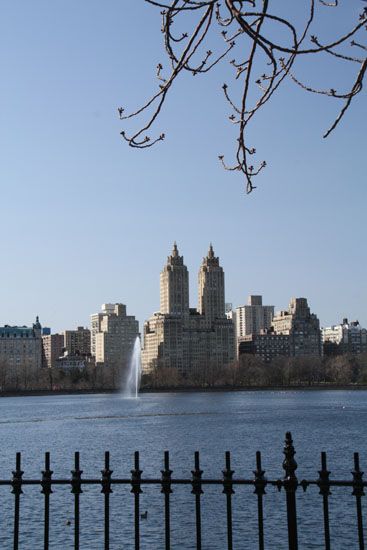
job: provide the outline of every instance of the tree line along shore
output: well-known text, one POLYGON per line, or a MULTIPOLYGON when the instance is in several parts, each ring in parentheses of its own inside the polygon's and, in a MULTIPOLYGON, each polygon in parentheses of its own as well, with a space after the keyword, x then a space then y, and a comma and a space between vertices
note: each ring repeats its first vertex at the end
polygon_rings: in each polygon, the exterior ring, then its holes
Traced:
MULTIPOLYGON (((310 388, 341 387, 360 387, 367 386, 367 353, 358 355, 342 355, 322 358, 314 357, 300 357, 296 358, 278 357, 270 363, 265 363, 256 356, 244 354, 238 360, 224 367, 210 365, 187 374, 181 374, 177 369, 158 367, 151 372, 142 376, 140 391, 169 390, 178 390, 253 389, 306 387, 310 388)), ((104 366, 90 366, 80 369, 45 368, 32 371, 23 366, 11 369, 3 364, 0 368, 0 395, 10 395, 24 393, 102 392, 119 391, 123 385, 123 370, 116 365, 104 366)))

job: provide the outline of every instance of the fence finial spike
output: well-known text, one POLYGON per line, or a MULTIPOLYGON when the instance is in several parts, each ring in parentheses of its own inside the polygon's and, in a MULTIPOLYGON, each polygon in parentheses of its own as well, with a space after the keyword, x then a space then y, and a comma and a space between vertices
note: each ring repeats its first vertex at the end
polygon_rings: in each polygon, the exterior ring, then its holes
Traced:
POLYGON ((285 456, 283 463, 283 468, 285 471, 285 478, 295 478, 295 472, 298 466, 296 460, 293 458, 296 453, 293 444, 292 436, 290 431, 287 431, 285 437, 285 444, 283 452, 285 456))

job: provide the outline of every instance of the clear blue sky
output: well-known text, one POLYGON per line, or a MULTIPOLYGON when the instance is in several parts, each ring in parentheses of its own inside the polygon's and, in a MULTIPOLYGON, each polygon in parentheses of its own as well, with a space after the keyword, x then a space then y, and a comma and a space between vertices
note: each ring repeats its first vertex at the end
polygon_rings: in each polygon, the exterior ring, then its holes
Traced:
MULTIPOLYGON (((191 306, 197 305, 197 270, 211 240, 226 272, 226 300, 236 306, 245 303, 249 293, 263 294, 265 302, 284 310, 291 296, 307 296, 312 310, 319 315, 322 325, 337 323, 345 316, 367 325, 366 194, 366 92, 361 93, 336 132, 326 141, 321 137, 338 109, 337 103, 303 93, 293 85, 285 86, 252 125, 252 142, 269 166, 257 180, 258 188, 251 196, 244 196, 242 177, 222 171, 216 155, 233 151, 233 127, 224 119, 230 113, 222 97, 221 84, 230 80, 226 63, 208 78, 186 78, 174 89, 156 129, 167 133, 166 142, 146 151, 135 151, 121 141, 117 107, 134 108, 156 88, 155 67, 160 60, 167 66, 163 53, 159 11, 138 0, 52 0, 3 0, 0 27, 0 152, 1 192, 0 205, 1 253, 0 324, 30 324, 38 313, 42 323, 56 331, 89 323, 89 317, 104 302, 122 301, 141 322, 159 308, 159 273, 175 239, 190 271, 191 306)), ((350 10, 360 10, 361 0, 346 1, 334 25, 341 29, 350 10)), ((329 69, 324 67, 315 74, 323 81, 329 69)), ((333 84, 333 78, 327 78, 327 88, 333 84)))

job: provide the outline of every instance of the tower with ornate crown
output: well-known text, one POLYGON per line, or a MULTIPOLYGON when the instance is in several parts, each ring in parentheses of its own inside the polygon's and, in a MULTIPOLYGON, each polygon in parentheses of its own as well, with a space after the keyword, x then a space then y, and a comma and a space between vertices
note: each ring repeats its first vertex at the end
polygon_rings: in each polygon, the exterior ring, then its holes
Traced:
POLYGON ((234 359, 234 330, 232 320, 225 317, 224 271, 219 264, 219 258, 215 257, 212 245, 200 268, 199 275, 199 309, 189 308, 189 294, 188 271, 175 243, 160 276, 160 310, 147 320, 144 325, 144 345, 142 355, 143 372, 149 373, 158 368, 175 368, 182 374, 187 375, 200 372, 208 367, 224 367, 234 359))
POLYGON ((203 258, 202 264, 199 270, 198 281, 198 289, 199 293, 198 302, 198 312, 205 317, 209 326, 217 319, 222 319, 226 317, 225 312, 225 293, 224 272, 219 263, 219 258, 215 256, 212 244, 211 243, 206 258, 203 258))
POLYGON ((175 241, 171 255, 167 257, 167 262, 160 275, 160 312, 163 314, 174 314, 187 316, 189 313, 189 289, 188 272, 187 268, 184 264, 184 258, 179 253, 176 242, 175 241))

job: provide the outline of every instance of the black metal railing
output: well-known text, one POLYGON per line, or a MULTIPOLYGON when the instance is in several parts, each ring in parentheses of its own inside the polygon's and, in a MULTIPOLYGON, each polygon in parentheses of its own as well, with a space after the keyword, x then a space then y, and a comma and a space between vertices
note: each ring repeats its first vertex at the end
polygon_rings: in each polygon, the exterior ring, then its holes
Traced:
POLYGON ((296 494, 299 487, 305 491, 311 486, 316 486, 322 498, 323 521, 320 526, 325 550, 331 550, 331 534, 329 512, 329 499, 332 487, 350 487, 356 506, 355 525, 349 528, 355 532, 360 550, 364 550, 364 540, 362 506, 362 499, 367 482, 363 480, 363 473, 360 469, 359 454, 354 452, 354 467, 351 480, 332 480, 327 467, 327 457, 325 452, 321 452, 321 468, 317 479, 299 480, 296 475, 297 466, 291 433, 287 431, 285 439, 283 467, 284 474, 283 478, 270 480, 265 477, 260 452, 256 452, 256 468, 251 479, 234 476, 235 472, 231 467, 231 452, 225 452, 225 464, 221 479, 205 478, 200 467, 199 451, 194 454, 194 467, 189 478, 173 478, 168 451, 164 453, 163 467, 160 478, 144 478, 140 469, 139 452, 135 452, 133 469, 129 478, 112 477, 113 472, 110 468, 110 452, 105 452, 105 461, 100 478, 82 478, 79 452, 75 453, 74 466, 69 479, 53 479, 53 472, 50 468, 50 453, 45 453, 45 465, 41 479, 23 479, 23 472, 21 468, 21 453, 16 453, 16 467, 10 480, 0 480, 0 486, 10 486, 14 501, 13 549, 18 550, 20 533, 21 497, 25 486, 39 486, 44 497, 43 548, 48 550, 52 534, 50 526, 50 504, 51 496, 57 486, 69 486, 74 497, 74 550, 80 549, 80 497, 85 486, 99 486, 104 499, 104 550, 110 550, 110 496, 113 491, 113 486, 126 485, 130 487, 134 498, 134 550, 140 550, 140 530, 141 522, 140 499, 144 486, 149 485, 158 486, 163 496, 164 518, 163 532, 165 550, 171 550, 171 519, 170 502, 173 491, 172 487, 176 485, 190 486, 194 499, 195 509, 196 549, 201 550, 203 543, 201 501, 205 486, 220 486, 226 498, 226 534, 219 548, 233 550, 232 497, 237 486, 252 486, 257 499, 257 539, 250 547, 265 550, 265 538, 264 499, 267 487, 275 487, 279 492, 284 488, 286 500, 287 530, 288 546, 289 550, 298 550, 296 494))

